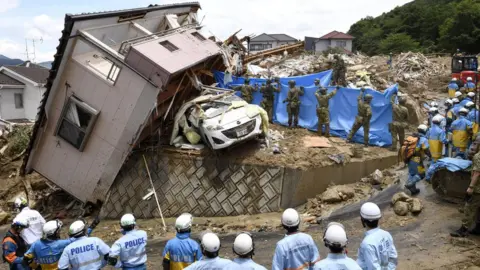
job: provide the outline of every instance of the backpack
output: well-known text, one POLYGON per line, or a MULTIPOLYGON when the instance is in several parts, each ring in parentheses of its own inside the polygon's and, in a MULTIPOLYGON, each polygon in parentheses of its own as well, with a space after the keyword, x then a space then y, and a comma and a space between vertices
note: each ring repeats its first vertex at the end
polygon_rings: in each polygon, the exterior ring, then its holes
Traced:
POLYGON ((404 141, 398 153, 398 159, 403 161, 404 163, 408 163, 413 156, 414 156, 419 139, 419 137, 417 136, 408 136, 404 141))

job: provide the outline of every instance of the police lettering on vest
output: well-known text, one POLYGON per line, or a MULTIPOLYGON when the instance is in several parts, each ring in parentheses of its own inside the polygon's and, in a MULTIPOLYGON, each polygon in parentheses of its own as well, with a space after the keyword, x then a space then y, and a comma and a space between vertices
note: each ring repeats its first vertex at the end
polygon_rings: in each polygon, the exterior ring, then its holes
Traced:
POLYGON ((125 243, 125 248, 127 248, 137 246, 145 243, 145 239, 143 238, 140 238, 126 242, 125 243))
POLYGON ((71 255, 79 254, 85 252, 94 250, 94 245, 92 244, 83 246, 79 247, 73 248, 71 250, 71 255))

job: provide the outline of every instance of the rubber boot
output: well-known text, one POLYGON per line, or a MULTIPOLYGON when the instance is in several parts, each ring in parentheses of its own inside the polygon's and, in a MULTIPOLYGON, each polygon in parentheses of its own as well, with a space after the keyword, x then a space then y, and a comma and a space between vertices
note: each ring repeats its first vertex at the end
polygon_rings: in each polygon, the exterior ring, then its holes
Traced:
POLYGON ((325 128, 325 137, 328 137, 326 138, 330 137, 330 129, 329 125, 326 125, 325 128))
POLYGON ((405 185, 405 188, 409 190, 410 191, 412 196, 416 195, 420 193, 420 191, 417 187, 416 189, 416 184, 412 185, 405 185))
POLYGON ((461 228, 449 234, 453 237, 467 237, 468 235, 468 228, 464 226, 461 226, 463 227, 459 227, 461 228))
POLYGON ((469 234, 476 235, 480 235, 480 224, 478 223, 476 223, 475 227, 470 232, 469 230, 469 234))
POLYGON ((290 129, 292 126, 292 120, 289 116, 288 125, 290 129))

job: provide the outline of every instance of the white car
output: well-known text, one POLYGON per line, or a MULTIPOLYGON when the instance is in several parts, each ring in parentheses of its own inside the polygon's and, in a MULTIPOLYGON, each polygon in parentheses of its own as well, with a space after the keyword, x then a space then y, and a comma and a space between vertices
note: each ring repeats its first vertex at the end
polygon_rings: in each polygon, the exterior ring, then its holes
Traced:
POLYGON ((192 112, 196 109, 192 108, 187 112, 187 118, 190 124, 198 128, 203 141, 213 150, 226 148, 234 144, 254 138, 262 133, 262 120, 259 112, 247 108, 250 106, 258 106, 256 105, 249 105, 228 109, 234 101, 244 101, 236 95, 230 95, 218 100, 207 102, 200 105, 205 114, 201 117, 192 112))

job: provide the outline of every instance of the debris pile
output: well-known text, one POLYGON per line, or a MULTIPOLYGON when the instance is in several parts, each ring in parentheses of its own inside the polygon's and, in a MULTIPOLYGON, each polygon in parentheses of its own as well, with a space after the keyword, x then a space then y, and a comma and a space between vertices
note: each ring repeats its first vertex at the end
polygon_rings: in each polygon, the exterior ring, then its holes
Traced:
POLYGON ((32 125, 15 125, 10 128, 3 130, 0 136, 0 163, 4 165, 20 158, 24 153, 29 141, 32 130, 32 125))
POLYGON ((414 86, 418 88, 426 88, 427 84, 426 79, 430 77, 441 75, 447 75, 447 68, 446 66, 433 61, 432 61, 424 55, 420 53, 406 52, 408 53, 402 53, 394 58, 394 75, 397 81, 402 81, 413 82, 414 86))
POLYGON ((410 211, 413 215, 417 215, 422 211, 423 207, 421 200, 417 198, 413 198, 409 196, 403 192, 400 192, 395 194, 392 198, 391 203, 393 205, 393 209, 396 214, 400 216, 406 216, 410 211))

